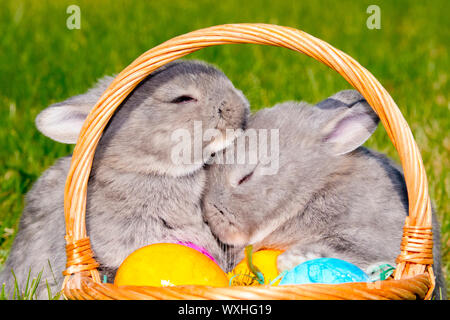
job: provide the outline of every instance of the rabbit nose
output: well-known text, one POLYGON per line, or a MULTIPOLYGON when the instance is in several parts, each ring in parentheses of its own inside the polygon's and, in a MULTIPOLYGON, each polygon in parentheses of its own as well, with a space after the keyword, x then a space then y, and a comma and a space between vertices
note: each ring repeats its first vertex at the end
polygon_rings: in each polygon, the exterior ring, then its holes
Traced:
POLYGON ((229 114, 231 111, 231 109, 229 108, 225 108, 219 107, 218 110, 219 117, 223 118, 224 119, 230 118, 229 115, 229 114))
POLYGON ((231 111, 231 109, 228 105, 227 101, 224 100, 219 104, 218 109, 218 113, 221 118, 224 118, 225 115, 231 111))

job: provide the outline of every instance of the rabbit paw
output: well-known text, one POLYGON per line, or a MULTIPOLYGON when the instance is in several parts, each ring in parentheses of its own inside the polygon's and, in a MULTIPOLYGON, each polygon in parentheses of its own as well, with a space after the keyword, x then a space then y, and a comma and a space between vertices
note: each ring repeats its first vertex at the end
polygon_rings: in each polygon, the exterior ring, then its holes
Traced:
POLYGON ((320 254, 309 251, 290 249, 279 255, 277 259, 277 265, 279 272, 283 272, 289 270, 302 263, 306 261, 322 257, 320 254))

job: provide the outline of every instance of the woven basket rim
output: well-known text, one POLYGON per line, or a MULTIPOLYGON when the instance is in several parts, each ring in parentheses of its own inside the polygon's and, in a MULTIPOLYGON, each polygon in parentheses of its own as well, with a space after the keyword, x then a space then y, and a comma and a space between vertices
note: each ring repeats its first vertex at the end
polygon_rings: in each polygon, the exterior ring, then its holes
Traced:
POLYGON ((357 282, 337 284, 305 284, 272 286, 268 285, 248 286, 232 286, 223 288, 191 285, 164 287, 138 286, 116 286, 110 283, 97 283, 91 277, 78 274, 77 277, 71 278, 65 287, 63 292, 66 298, 78 300, 91 299, 98 299, 107 300, 111 299, 152 300, 233 300, 237 299, 242 300, 308 300, 312 299, 319 300, 413 300, 426 298, 431 284, 428 273, 424 273, 416 276, 403 278, 398 280, 392 279, 368 283, 362 282, 357 282))
MULTIPOLYGON (((90 241, 86 231, 85 218, 87 185, 96 146, 106 125, 116 109, 131 91, 149 74, 163 65, 205 47, 224 44, 240 43, 269 45, 287 48, 307 55, 335 70, 360 92, 378 115, 400 157, 408 192, 409 206, 409 214, 405 221, 402 244, 395 273, 395 279, 388 283, 398 282, 404 284, 401 289, 394 287, 394 291, 405 290, 421 298, 430 298, 434 285, 432 262, 431 208, 426 175, 420 152, 409 127, 397 106, 389 94, 370 72, 349 56, 325 42, 297 29, 270 24, 243 23, 220 25, 194 31, 171 39, 149 50, 140 56, 121 72, 116 77, 100 98, 88 116, 82 128, 72 156, 71 166, 67 177, 64 198, 64 207, 66 226, 67 258, 67 268, 64 272, 65 278, 63 289, 65 296, 74 299, 116 298, 117 299, 144 298, 150 289, 163 296, 191 297, 193 293, 170 287, 136 290, 128 292, 123 288, 112 287, 108 284, 101 284, 97 268, 98 264, 90 247, 90 241), (429 289, 422 295, 424 284, 429 289), (419 284, 410 279, 421 279, 419 284), (105 295, 104 290, 109 291, 109 295, 105 295), (421 244, 417 250, 417 243, 421 244)), ((282 290, 271 287, 256 290, 261 297, 280 296, 282 290)), ((226 286, 218 296, 225 296, 235 291, 226 286)), ((313 297, 327 296, 326 291, 311 293, 313 297)), ((353 288, 352 283, 338 286, 343 293, 345 288, 353 288)), ((378 296, 366 290, 358 288, 368 296, 378 296)), ((208 296, 204 288, 197 287, 198 291, 208 296)), ((284 294, 291 296, 296 295, 287 289, 284 294)), ((210 292, 220 291, 215 288, 210 292)))

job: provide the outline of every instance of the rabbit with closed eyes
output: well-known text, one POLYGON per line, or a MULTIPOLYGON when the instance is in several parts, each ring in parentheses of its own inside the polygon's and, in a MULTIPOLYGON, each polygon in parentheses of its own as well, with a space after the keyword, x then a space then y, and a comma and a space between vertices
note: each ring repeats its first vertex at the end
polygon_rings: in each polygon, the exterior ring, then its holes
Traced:
MULTIPOLYGON (((200 141, 206 153, 216 152, 232 142, 233 136, 225 134, 226 129, 240 129, 245 126, 249 110, 247 101, 241 91, 237 90, 223 73, 210 65, 194 61, 177 61, 160 68, 151 74, 131 93, 117 110, 105 130, 97 147, 88 184, 86 220, 87 233, 90 238, 95 258, 100 264, 101 275, 107 275, 109 283, 113 281, 115 272, 123 260, 136 249, 154 243, 186 241, 207 249, 219 264, 223 264, 221 247, 203 220, 201 209, 201 198, 204 191, 206 176, 203 167, 206 160, 174 163, 171 150, 183 143, 186 151, 191 149, 198 133, 194 132, 195 123, 200 123, 203 130, 213 129, 220 133, 209 140, 200 141), (172 135, 175 130, 184 130, 193 140, 174 139, 172 135)), ((31 267, 33 276, 43 268, 43 289, 47 279, 54 292, 61 288, 62 272, 65 268, 66 258, 65 254, 63 196, 66 177, 70 166, 71 156, 60 159, 40 177, 26 197, 26 205, 21 219, 18 233, 3 271, 0 275, 0 282, 12 283, 11 268, 22 286, 31 267), (48 263, 52 266, 56 281, 52 277, 48 263)), ((39 130, 54 140, 65 143, 75 143, 84 120, 113 78, 106 77, 86 93, 48 107, 37 116, 36 123, 39 130)), ((46 289, 38 291, 38 298, 46 298, 46 289)))
MULTIPOLYGON (((243 247, 252 243, 255 250, 262 248, 275 248, 285 250, 276 260, 280 271, 288 270, 307 260, 322 257, 331 257, 346 260, 364 269, 374 264, 385 262, 394 265, 399 252, 403 225, 408 212, 408 200, 403 174, 400 168, 383 155, 361 146, 376 129, 379 118, 359 93, 353 90, 342 91, 313 107, 305 103, 287 102, 260 111, 250 116, 246 133, 242 135, 225 151, 218 153, 215 160, 208 168, 208 184, 203 203, 205 217, 215 235, 224 243, 230 246, 231 260, 229 268, 243 257, 243 247), (235 151, 234 165, 224 162, 226 152, 248 138, 250 130, 269 129, 279 129, 279 136, 266 134, 270 139, 258 137, 258 143, 266 143, 274 151, 279 150, 278 160, 278 173, 268 174, 270 163, 258 154, 258 161, 237 162, 235 151), (279 139, 278 149, 273 147, 271 139, 279 139)), ((445 286, 441 269, 439 245, 439 227, 433 215, 434 251, 434 266, 439 290, 445 295, 445 286)), ((248 144, 245 152, 250 153, 252 145, 248 144)))

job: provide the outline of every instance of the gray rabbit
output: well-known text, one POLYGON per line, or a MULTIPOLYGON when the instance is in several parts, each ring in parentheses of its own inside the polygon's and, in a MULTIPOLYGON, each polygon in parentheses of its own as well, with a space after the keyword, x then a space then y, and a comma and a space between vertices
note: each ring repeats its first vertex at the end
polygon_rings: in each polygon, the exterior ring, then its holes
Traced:
MULTIPOLYGON (((184 241, 191 242, 208 250, 219 264, 223 264, 221 247, 202 218, 201 200, 207 178, 203 167, 207 157, 185 162, 174 162, 173 149, 181 144, 187 150, 191 150, 196 140, 207 153, 214 153, 230 144, 235 137, 225 134, 226 129, 241 129, 245 127, 249 111, 248 103, 241 91, 237 90, 223 73, 210 65, 195 61, 177 61, 160 68, 147 77, 126 99, 113 116, 102 136, 96 151, 88 187, 86 225, 96 259, 100 264, 101 276, 107 275, 109 283, 113 281, 115 272, 123 260, 136 249, 154 243, 184 241), (199 122, 203 130, 213 129, 221 133, 209 139, 198 139, 198 126, 199 122), (175 130, 183 130, 192 137, 194 141, 174 139, 173 134, 175 130)), ((31 267, 31 275, 36 275, 43 267, 44 271, 37 298, 46 298, 45 280, 50 283, 53 293, 61 288, 62 272, 65 268, 65 231, 63 205, 63 190, 72 157, 65 157, 60 159, 40 177, 26 197, 26 206, 20 221, 19 230, 0 278, 0 283, 5 282, 11 287, 11 268, 22 286, 31 267), (54 280, 48 262, 53 270, 54 280)), ((107 76, 86 93, 48 107, 37 116, 36 123, 39 130, 54 140, 65 143, 75 143, 85 118, 113 78, 107 76)))
MULTIPOLYGON (((359 93, 353 90, 344 90, 313 107, 305 103, 286 102, 250 115, 247 132, 273 128, 279 130, 279 136, 258 136, 258 144, 266 141, 272 151, 280 150, 278 159, 271 155, 272 162, 278 161, 276 175, 267 170, 270 166, 269 157, 257 154, 258 160, 252 164, 247 156, 245 163, 238 164, 237 152, 229 153, 235 158, 226 158, 227 153, 245 140, 250 140, 249 134, 242 135, 226 150, 218 153, 208 168, 208 187, 203 201, 204 215, 213 232, 221 241, 229 246, 229 268, 243 257, 243 247, 251 243, 256 250, 260 248, 278 248, 286 251, 279 256, 277 263, 281 271, 287 270, 307 260, 322 257, 333 257, 351 262, 363 269, 378 263, 385 262, 394 265, 399 252, 402 230, 408 211, 408 199, 402 170, 385 156, 360 146, 375 132, 379 118, 359 93), (279 139, 278 148, 272 141, 279 139)), ((439 226, 433 216, 435 270, 438 285, 444 298, 446 293, 441 267, 439 244, 439 226)), ((255 149, 248 143, 244 152, 249 154, 255 149)))

